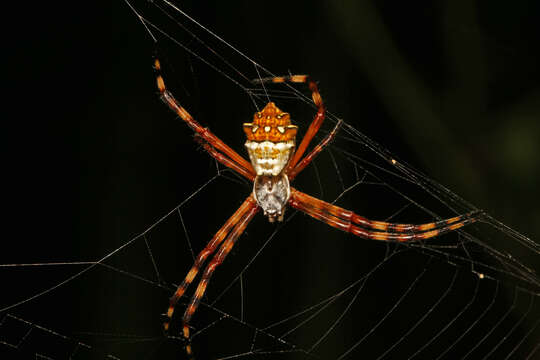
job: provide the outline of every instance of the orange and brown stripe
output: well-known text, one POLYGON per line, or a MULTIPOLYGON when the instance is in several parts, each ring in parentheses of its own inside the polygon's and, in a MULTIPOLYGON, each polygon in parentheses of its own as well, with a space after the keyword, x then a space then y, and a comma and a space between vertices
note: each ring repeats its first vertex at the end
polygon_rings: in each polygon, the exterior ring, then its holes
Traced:
POLYGON ((419 225, 389 223, 385 222, 371 221, 361 217, 347 210, 335 206, 318 199, 314 198, 291 187, 291 198, 288 203, 293 207, 304 212, 318 220, 322 221, 333 227, 353 234, 360 237, 368 239, 387 241, 414 241, 432 238, 451 231, 456 230, 479 219, 480 212, 473 212, 456 217, 431 223, 419 225), (367 225, 376 231, 371 231, 355 226, 351 220, 361 220, 362 224, 367 225))
MULTIPOLYGON (((190 326, 184 325, 183 328, 183 335, 185 339, 189 341, 190 332, 189 327, 190 326)), ((192 354, 191 344, 187 343, 185 349, 188 356, 191 356, 192 354)))
POLYGON ((197 122, 186 109, 182 107, 174 97, 167 89, 163 78, 161 74, 161 66, 157 57, 154 61, 154 68, 156 71, 156 80, 161 100, 184 121, 191 129, 197 133, 207 142, 218 151, 222 152, 230 159, 254 177, 254 171, 250 163, 222 141, 208 130, 197 122))
POLYGON ((205 248, 199 253, 192 267, 174 294, 170 299, 168 310, 166 314, 166 318, 163 325, 165 331, 169 331, 170 324, 174 311, 174 309, 179 300, 183 295, 187 288, 192 282, 198 273, 202 265, 209 255, 211 255, 222 242, 232 229, 246 214, 250 210, 257 207, 256 202, 251 194, 250 195, 209 242, 205 248))
POLYGON ((317 155, 329 144, 333 141, 342 123, 342 120, 339 120, 333 129, 320 143, 316 145, 314 149, 300 161, 297 164, 294 168, 288 170, 287 174, 291 182, 300 172, 304 170, 306 166, 310 164, 317 155))
MULTIPOLYGON (((199 284, 184 313, 183 320, 184 338, 189 339, 189 322, 196 311, 205 292, 215 269, 222 263, 227 255, 231 250, 236 241, 243 232, 251 220, 259 210, 258 206, 251 195, 244 203, 246 207, 241 216, 237 218, 233 215, 235 219, 233 228, 228 234, 221 246, 205 269, 199 284)), ((191 350, 187 344, 186 351, 188 355, 191 350)))
POLYGON ((295 194, 300 200, 309 203, 311 207, 313 207, 328 213, 336 217, 350 221, 355 224, 368 228, 370 228, 381 231, 396 232, 411 232, 415 233, 444 227, 450 224, 461 222, 474 218, 482 212, 478 211, 474 211, 458 216, 447 219, 429 223, 416 225, 414 224, 408 224, 392 223, 380 221, 373 221, 342 208, 328 203, 303 193, 297 191, 295 194))

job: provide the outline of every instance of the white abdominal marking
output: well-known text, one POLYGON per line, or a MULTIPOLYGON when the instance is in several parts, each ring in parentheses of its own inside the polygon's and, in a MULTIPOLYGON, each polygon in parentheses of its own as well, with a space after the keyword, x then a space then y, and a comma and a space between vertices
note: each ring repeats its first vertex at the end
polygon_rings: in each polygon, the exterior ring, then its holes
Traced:
POLYGON ((295 145, 293 140, 280 142, 264 141, 260 142, 252 141, 247 141, 245 145, 248 151, 250 159, 258 176, 276 176, 281 173, 288 162, 295 145))

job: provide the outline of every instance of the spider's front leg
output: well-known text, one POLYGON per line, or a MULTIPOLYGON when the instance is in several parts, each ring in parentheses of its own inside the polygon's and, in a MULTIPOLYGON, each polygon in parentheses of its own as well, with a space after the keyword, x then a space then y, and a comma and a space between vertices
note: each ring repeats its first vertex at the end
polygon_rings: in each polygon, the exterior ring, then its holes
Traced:
POLYGON ((320 128, 325 118, 325 107, 316 82, 307 75, 293 75, 289 76, 284 76, 256 79, 252 81, 255 83, 282 83, 286 82, 299 83, 307 83, 312 93, 312 99, 318 110, 305 135, 293 156, 289 162, 286 172, 289 173, 296 165, 305 152, 310 143, 320 128))
POLYGON ((255 175, 246 170, 230 159, 222 154, 203 139, 199 134, 195 135, 195 139, 205 150, 207 152, 214 158, 219 162, 233 170, 242 175, 249 180, 253 181, 255 179, 255 175))
MULTIPOLYGON (((193 131, 212 147, 216 149, 216 153, 224 154, 230 161, 236 165, 236 168, 227 165, 244 176, 249 178, 251 180, 254 176, 254 171, 250 163, 237 153, 209 130, 198 123, 187 110, 183 108, 180 104, 167 89, 163 78, 161 74, 161 65, 157 57, 154 62, 154 68, 156 72, 156 82, 162 101, 168 105, 170 109, 176 113, 193 131), (240 172, 237 168, 243 169, 240 172)), ((219 161, 224 163, 211 152, 209 153, 219 161)))
POLYGON ((316 82, 311 79, 308 75, 293 75, 288 76, 272 77, 253 80, 254 83, 282 83, 286 82, 299 83, 307 83, 312 93, 312 99, 318 110, 300 144, 288 163, 285 172, 291 182, 328 144, 333 141, 342 123, 341 119, 338 121, 331 132, 314 148, 301 160, 310 143, 319 130, 325 118, 325 107, 316 82))
POLYGON ((343 122, 342 120, 339 120, 334 127, 330 133, 318 144, 313 148, 311 152, 302 159, 294 168, 290 169, 287 174, 291 182, 300 172, 304 170, 307 165, 309 165, 320 152, 333 141, 339 130, 343 122))

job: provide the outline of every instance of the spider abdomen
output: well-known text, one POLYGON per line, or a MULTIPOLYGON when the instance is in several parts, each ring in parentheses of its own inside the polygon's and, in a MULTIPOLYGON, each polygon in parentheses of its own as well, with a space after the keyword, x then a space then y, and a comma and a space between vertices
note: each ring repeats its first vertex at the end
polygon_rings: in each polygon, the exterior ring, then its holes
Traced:
POLYGON ((284 213, 285 207, 290 197, 290 187, 287 175, 283 174, 277 176, 258 176, 255 178, 253 192, 255 198, 258 204, 263 210, 265 216, 267 216, 270 222, 274 222, 275 220, 282 221, 284 213))
POLYGON ((295 145, 293 139, 286 142, 279 142, 275 143, 270 141, 257 142, 253 141, 247 141, 245 145, 247 149, 252 164, 257 175, 262 176, 278 176, 287 164, 290 158, 290 156, 295 145))

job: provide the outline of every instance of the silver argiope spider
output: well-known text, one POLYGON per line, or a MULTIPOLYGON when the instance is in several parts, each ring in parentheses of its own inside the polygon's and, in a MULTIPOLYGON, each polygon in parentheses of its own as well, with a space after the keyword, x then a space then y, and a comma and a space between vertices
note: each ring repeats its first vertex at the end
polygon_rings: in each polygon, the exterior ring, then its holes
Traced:
MULTIPOLYGON (((319 129, 325 117, 325 108, 316 83, 306 75, 266 78, 256 81, 278 83, 286 82, 299 83, 307 83, 312 95, 312 99, 318 110, 305 135, 297 148, 295 142, 298 127, 290 123, 290 114, 280 111, 273 102, 269 102, 261 111, 255 113, 252 123, 244 123, 243 128, 247 138, 245 145, 247 149, 251 163, 237 153, 206 128, 201 126, 180 104, 167 89, 160 71, 160 62, 156 58, 154 65, 157 75, 157 85, 161 98, 196 134, 195 138, 211 156, 224 165, 253 182, 253 190, 238 209, 225 223, 197 256, 192 267, 171 298, 163 329, 168 332, 175 306, 187 288, 192 282, 209 256, 215 254, 202 273, 198 286, 183 315, 183 335, 188 342, 190 335, 189 323, 199 304, 213 273, 223 261, 257 212, 261 209, 270 222, 282 221, 285 209, 287 205, 299 210, 318 220, 338 229, 365 239, 402 242, 428 239, 458 229, 479 219, 481 213, 477 211, 439 221, 417 225, 382 222, 369 220, 350 211, 308 195, 290 187, 290 183, 334 138, 340 126, 340 121, 329 134, 306 155, 302 158, 310 143, 319 129)), ((189 343, 185 346, 188 354, 192 352, 189 343)))

